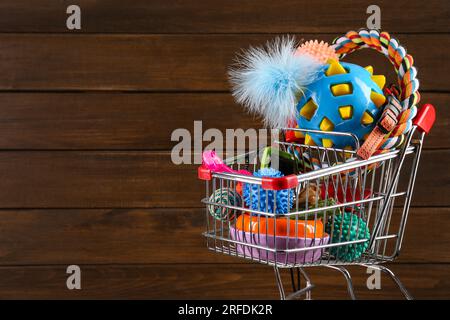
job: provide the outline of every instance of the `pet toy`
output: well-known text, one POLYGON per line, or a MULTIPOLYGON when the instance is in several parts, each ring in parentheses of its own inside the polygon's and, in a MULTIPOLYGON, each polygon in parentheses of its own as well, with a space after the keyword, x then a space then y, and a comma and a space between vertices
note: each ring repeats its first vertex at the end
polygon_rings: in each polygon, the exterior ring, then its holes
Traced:
POLYGON ((295 106, 298 100, 298 95, 304 91, 308 85, 314 82, 318 77, 322 64, 312 56, 308 54, 301 54, 295 55, 296 48, 294 39, 289 37, 275 39, 273 43, 267 43, 267 48, 250 48, 248 52, 242 56, 236 67, 232 67, 229 73, 231 82, 233 86, 233 95, 239 103, 243 104, 251 113, 263 115, 263 121, 266 126, 274 128, 284 128, 289 121, 296 118, 295 106))
POLYGON ((217 156, 215 151, 207 150, 202 153, 202 163, 205 167, 214 172, 223 172, 239 174, 246 175, 252 175, 249 171, 245 170, 234 170, 226 165, 224 163, 222 159, 221 159, 217 156))
POLYGON ((320 194, 319 189, 316 184, 312 183, 311 183, 306 187, 301 189, 298 193, 298 203, 303 206, 304 204, 305 206, 307 201, 310 208, 320 201, 320 194))
MULTIPOLYGON (((337 243, 365 239, 370 239, 370 232, 365 221, 354 214, 345 211, 343 214, 337 214, 330 216, 326 225, 325 229, 328 234, 332 234, 331 243, 337 243)), ((368 241, 357 244, 347 245, 343 246, 333 247, 330 249, 330 253, 338 258, 338 259, 349 262, 356 260, 361 256, 368 247, 368 241)))
POLYGON ((289 145, 287 149, 289 153, 293 154, 295 157, 299 167, 303 172, 313 171, 319 169, 325 165, 323 164, 321 165, 319 160, 315 158, 310 156, 308 152, 302 152, 302 147, 297 146, 293 145, 289 145))
POLYGON ((323 63, 327 63, 331 59, 338 60, 338 56, 333 48, 329 46, 325 41, 318 42, 317 40, 312 40, 303 43, 298 47, 295 53, 296 56, 300 55, 307 54, 311 56, 319 62, 323 63))
POLYGON ((269 262, 276 262, 280 264, 301 264, 318 261, 322 256, 324 249, 315 247, 328 244, 330 239, 329 235, 323 232, 323 225, 321 221, 307 220, 296 221, 285 218, 276 218, 249 216, 248 214, 244 214, 238 217, 235 227, 230 225, 229 233, 230 239, 237 241, 236 246, 237 254, 269 262), (301 248, 309 248, 308 250, 296 252, 286 252, 290 249, 298 249, 301 248), (252 246, 245 245, 250 243, 252 246))
MULTIPOLYGON (((226 205, 234 206, 239 207, 242 205, 242 201, 241 197, 238 193, 231 189, 227 188, 223 188, 221 189, 216 189, 209 199, 209 202, 226 205)), ((235 210, 228 208, 220 206, 214 205, 209 205, 208 209, 211 216, 217 220, 226 221, 233 218, 235 210)))
MULTIPOLYGON (((245 183, 243 189, 243 198, 247 206, 253 210, 255 210, 272 213, 288 213, 291 208, 292 208, 294 200, 294 189, 286 189, 277 191, 265 190, 260 186, 255 184, 249 184, 245 183)), ((283 177, 282 173, 272 168, 263 168, 254 173, 254 176, 259 177, 283 177)))
MULTIPOLYGON (((400 45, 399 41, 392 37, 386 32, 379 32, 376 30, 367 30, 363 29, 357 32, 353 31, 347 32, 344 36, 337 38, 333 41, 333 47, 340 59, 344 58, 346 55, 363 48, 371 48, 381 53, 388 58, 391 63, 394 67, 398 77, 398 87, 394 86, 390 86, 390 91, 398 100, 401 106, 401 112, 397 117, 397 121, 393 130, 384 133, 380 143, 374 148, 372 148, 371 153, 382 153, 397 148, 405 141, 405 137, 412 127, 412 122, 417 113, 417 104, 420 100, 419 87, 419 82, 417 78, 417 69, 413 66, 414 61, 411 55, 409 55, 404 47, 400 45)), ((365 158, 369 157, 366 153, 365 158)))
MULTIPOLYGON (((207 150, 202 153, 202 166, 214 172, 223 172, 236 174, 247 175, 253 175, 249 171, 245 170, 234 170, 226 165, 224 164, 223 160, 219 158, 213 150, 207 150)), ((242 183, 237 181, 236 186, 236 190, 240 196, 242 194, 242 183)))
POLYGON ((278 148, 268 147, 264 147, 263 154, 261 158, 261 163, 260 168, 268 168, 270 167, 275 168, 279 168, 279 171, 285 175, 295 174, 299 173, 297 162, 295 158, 291 153, 285 152, 278 148))
MULTIPOLYGON (((417 72, 413 65, 413 59, 400 44, 387 33, 374 30, 360 30, 359 32, 351 31, 344 36, 333 41, 332 47, 323 42, 313 41, 306 42, 296 49, 293 38, 282 38, 267 44, 266 48, 251 48, 240 60, 237 66, 230 70, 230 79, 233 86, 233 94, 238 102, 243 104, 250 112, 262 115, 265 125, 277 128, 292 126, 308 130, 345 132, 352 133, 362 142, 369 138, 364 151, 357 154, 363 158, 367 158, 376 151, 384 152, 400 146, 403 142, 405 135, 412 127, 412 120, 417 112, 416 104, 419 100, 417 72), (390 91, 398 99, 400 107, 389 115, 397 118, 386 127, 386 116, 381 117, 386 103, 386 95, 382 90, 385 84, 385 77, 381 75, 374 75, 372 66, 364 68, 354 64, 338 61, 346 55, 361 48, 372 48, 384 54, 395 67, 399 80, 399 88, 390 85, 390 91), (382 127, 382 131, 373 133, 377 127, 382 127)), ((354 141, 350 137, 310 132, 302 133, 296 132, 294 137, 304 139, 305 144, 355 150, 354 141)))
POLYGON ((283 218, 278 218, 251 216, 247 214, 242 214, 237 218, 235 226, 237 230, 248 232, 255 234, 266 234, 274 236, 286 237, 287 236, 292 237, 321 238, 325 236, 323 224, 320 220, 295 220, 282 217, 283 218))
MULTIPOLYGON (((329 60, 329 64, 325 64, 320 70, 318 79, 307 87, 297 105, 298 116, 297 121, 300 128, 325 131, 352 132, 360 141, 372 131, 381 113, 385 100, 382 90, 385 82, 384 76, 371 75, 371 71, 354 64, 339 62, 335 60, 329 60)), ((329 148, 333 147, 340 148, 355 148, 353 137, 325 135, 314 133, 306 133, 304 142, 309 145, 317 145, 329 148)))
MULTIPOLYGON (((371 132, 381 112, 385 99, 382 91, 385 81, 384 76, 373 76, 371 67, 366 69, 350 63, 339 63, 333 49, 324 42, 309 42, 296 49, 292 39, 284 38, 269 46, 267 54, 261 49, 252 49, 243 60, 243 70, 231 70, 231 79, 234 85, 234 95, 239 103, 243 103, 250 111, 262 113, 266 124, 275 127, 284 127, 295 118, 299 128, 323 131, 330 131, 351 132, 361 139, 366 135, 371 132)), ((307 133, 304 138, 306 144, 328 147, 351 148, 353 138, 345 136, 336 136, 307 133)))
POLYGON ((327 184, 322 184, 320 190, 320 196, 323 198, 327 197, 330 198, 335 198, 338 202, 343 203, 347 203, 355 201, 361 201, 370 198, 373 194, 372 190, 368 189, 361 190, 360 188, 353 188, 349 186, 346 187, 338 184, 335 186, 336 182, 331 181, 327 184))
MULTIPOLYGON (((326 210, 317 211, 313 213, 307 213, 299 214, 298 217, 300 219, 314 219, 325 220, 325 221, 334 214, 340 214, 341 212, 342 211, 338 208, 334 208, 336 209, 324 209, 326 210)), ((326 200, 318 200, 317 203, 312 203, 309 208, 310 209, 320 208, 330 206, 336 205, 337 203, 333 198, 329 198, 326 200)))

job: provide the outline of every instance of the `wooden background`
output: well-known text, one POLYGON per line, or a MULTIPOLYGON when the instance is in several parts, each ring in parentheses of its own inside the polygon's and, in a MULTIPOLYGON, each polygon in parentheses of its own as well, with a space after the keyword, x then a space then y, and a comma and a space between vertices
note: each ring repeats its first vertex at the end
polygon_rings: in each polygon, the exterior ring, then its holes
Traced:
MULTIPOLYGON (((203 212, 200 207, 203 187, 196 179, 195 166, 174 166, 170 160, 170 133, 177 128, 192 129, 194 120, 204 120, 203 127, 228 128, 260 127, 259 122, 244 114, 231 99, 226 78, 226 69, 238 49, 262 43, 280 33, 298 33, 298 38, 330 40, 348 30, 365 26, 366 9, 373 1, 265 1, 198 1, 91 0, 61 1, 2 0, 0 7, 0 298, 278 298, 271 268, 209 253, 200 234, 203 229, 203 212), (82 10, 82 31, 68 31, 65 26, 67 5, 79 4, 82 10), (67 291, 65 268, 72 263, 82 267, 82 290, 67 291)), ((402 256, 392 267, 417 298, 450 298, 450 204, 449 139, 450 69, 448 49, 450 45, 450 6, 447 0, 410 1, 391 1, 377 1, 382 11, 382 27, 398 37, 414 56, 419 70, 424 102, 434 103, 438 110, 438 121, 426 141, 402 256)), ((333 271, 311 270, 311 276, 318 287, 313 294, 317 298, 346 298, 344 280, 333 271)), ((401 298, 387 277, 382 280, 383 291, 368 291, 365 287, 365 269, 352 269, 359 298, 401 298)), ((355 56, 356 62, 375 65, 377 73, 392 74, 392 70, 382 57, 369 53, 355 56)))

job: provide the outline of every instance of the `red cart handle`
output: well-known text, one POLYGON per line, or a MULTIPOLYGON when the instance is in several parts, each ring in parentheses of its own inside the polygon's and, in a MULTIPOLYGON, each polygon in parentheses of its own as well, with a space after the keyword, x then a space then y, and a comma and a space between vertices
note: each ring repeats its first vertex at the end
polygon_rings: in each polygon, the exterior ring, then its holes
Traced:
POLYGON ((281 177, 263 177, 261 187, 265 190, 282 190, 294 188, 298 186, 298 179, 296 175, 293 174, 281 177))
MULTIPOLYGON (((298 186, 298 180, 296 175, 292 174, 291 175, 280 177, 263 177, 261 180, 261 187, 265 190, 281 190, 294 188, 298 186)), ((198 167, 198 178, 201 180, 211 180, 213 172, 209 169, 203 165, 198 167)))
POLYGON ((419 130, 420 131, 426 133, 427 135, 433 126, 435 121, 436 114, 434 106, 431 104, 425 104, 418 112, 418 113, 414 119, 413 124, 416 125, 419 130))

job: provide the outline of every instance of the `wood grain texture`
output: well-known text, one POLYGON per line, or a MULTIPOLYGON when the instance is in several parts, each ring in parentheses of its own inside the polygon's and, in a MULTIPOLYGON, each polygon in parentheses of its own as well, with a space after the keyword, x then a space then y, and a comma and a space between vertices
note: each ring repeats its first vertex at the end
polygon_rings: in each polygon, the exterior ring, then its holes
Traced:
MULTIPOLYGON (((93 265, 108 264, 217 263, 246 263, 245 260, 214 253, 206 249, 206 242, 201 233, 205 231, 205 211, 201 209, 128 209, 90 210, 48 209, 46 210, 0 210, 0 265, 50 265, 57 264, 68 265, 72 263, 93 265)), ((436 263, 450 263, 450 254, 448 250, 450 243, 450 235, 447 231, 450 220, 450 208, 411 208, 402 251, 397 263, 425 262, 436 263)), ((393 234, 397 228, 401 212, 397 208, 394 212, 390 230, 393 234)))
POLYGON ((179 128, 185 128, 194 136, 194 121, 202 121, 203 132, 209 128, 216 128, 225 134, 225 129, 250 128, 259 128, 261 124, 245 113, 241 107, 235 104, 231 94, 219 93, 156 94, 90 93, 81 94, 75 93, 2 93, 0 97, 0 117, 2 121, 0 128, 0 149, 104 149, 124 150, 128 149, 169 150, 179 141, 171 141, 172 132, 179 128))
MULTIPOLYGON (((67 279, 66 266, 8 267, 0 267, 0 299, 47 299, 51 298, 64 299, 172 299, 279 299, 272 268, 256 264, 238 265, 233 264, 223 265, 210 264, 200 265, 163 265, 97 266, 81 266, 82 274, 82 290, 67 290, 65 284, 67 279)), ((392 270, 400 277, 413 296, 419 299, 447 299, 450 295, 450 264, 406 264, 392 266, 392 270)), ((345 282, 342 276, 335 271, 321 268, 314 268, 307 271, 316 287, 313 292, 313 299, 348 299, 345 282)), ((404 299, 389 277, 382 276, 381 289, 369 291, 366 287, 367 274, 365 268, 351 267, 349 269, 352 275, 357 297, 361 299, 404 299)), ((284 271, 283 279, 288 286, 288 274, 284 271)))
MULTIPOLYGON (((0 34, 0 68, 2 72, 0 79, 0 90, 70 90, 171 91, 221 91, 228 90, 227 69, 233 62, 236 52, 251 45, 261 45, 276 35, 99 35, 75 35, 70 37, 59 34, 0 34)), ((413 56, 420 70, 418 76, 421 81, 421 90, 450 91, 450 68, 449 64, 443 63, 447 58, 445 50, 429 50, 437 45, 444 48, 450 47, 450 38, 432 34, 413 34, 400 36, 402 42, 413 56)), ((372 50, 364 50, 368 53, 359 52, 349 57, 349 61, 364 65, 374 64, 376 73, 389 75, 390 82, 394 81, 394 70, 383 56, 372 50)), ((305 38, 316 38, 331 41, 337 34, 314 35, 305 38)))
POLYGON ((30 207, 37 208, 42 207, 75 208, 106 207, 163 207, 168 206, 183 207, 198 204, 200 192, 203 188, 201 183, 196 178, 195 168, 191 166, 176 166, 171 164, 169 153, 128 152, 7 152, 0 154, 1 183, 0 202, 6 207, 30 207))
MULTIPOLYGON (((194 135, 194 121, 202 120, 203 132, 210 128, 217 128, 225 135, 225 129, 252 128, 261 128, 261 122, 243 111, 243 108, 235 103, 231 95, 227 93, 181 93, 175 94, 119 93, 0 93, 0 149, 7 150, 35 149, 64 150, 73 149, 96 150, 100 149, 115 150, 139 149, 152 150, 170 150, 177 142, 171 142, 172 132, 179 128, 184 128, 194 135)), ((448 128, 450 121, 450 93, 430 93, 424 92, 421 101, 433 103, 437 107, 438 118, 432 131, 426 138, 424 148, 429 149, 450 147, 450 132, 448 128)))
MULTIPOLYGON (((260 126, 260 122, 247 115, 232 101, 227 80, 227 69, 240 49, 262 44, 280 34, 297 34, 297 38, 330 40, 351 29, 358 29, 366 24, 368 0, 349 1, 321 0, 250 1, 190 0, 183 1, 135 0, 130 4, 117 0, 78 0, 82 13, 82 31, 69 31, 66 27, 66 9, 73 1, 4 0, 0 2, 0 191, 0 299, 94 298, 157 299, 278 299, 272 268, 209 252, 201 235, 205 214, 200 203, 205 186, 197 180, 195 165, 174 166, 170 160, 171 134, 175 128, 185 128, 192 132, 194 120, 203 120, 203 129, 247 128, 260 126), (70 264, 82 265, 82 290, 66 290, 66 267, 70 264)), ((447 0, 410 1, 398 0, 393 7, 392 1, 380 0, 382 27, 398 38, 414 57, 418 67, 423 101, 435 104, 438 112, 437 123, 427 140, 419 171, 402 253, 393 269, 416 298, 450 299, 449 206, 450 179, 447 161, 450 155, 449 136, 450 68, 446 48, 450 47, 450 7, 447 0)), ((312 269, 310 273, 317 287, 313 294, 315 299, 348 298, 342 276, 330 270, 312 269)), ((382 278, 382 292, 365 290, 366 269, 350 268, 359 298, 402 298, 389 279, 382 278)), ((375 73, 387 75, 389 83, 395 81, 393 69, 383 56, 367 50, 349 57, 347 61, 375 66, 375 73)))
MULTIPOLYGON (((204 197, 204 184, 197 179, 197 165, 173 165, 167 152, 104 152, 100 151, 84 152, 79 151, 67 152, 14 152, 0 152, 0 208, 103 208, 152 207, 200 207, 200 199, 204 197)), ((449 174, 445 160, 450 156, 450 150, 426 150, 422 156, 413 202, 414 206, 446 206, 450 204, 447 195, 450 191, 449 174)))
MULTIPOLYGON (((78 0, 77 4, 82 8, 82 28, 80 32, 168 33, 254 33, 271 31, 276 32, 342 32, 343 30, 358 29, 366 25, 366 20, 369 16, 366 11, 371 2, 366 0, 342 1, 337 6, 335 1, 323 0, 314 2, 302 0, 292 1, 254 1, 250 0, 238 1, 208 0, 169 1, 157 0, 148 1, 142 0, 134 0, 131 4, 124 5, 123 1, 115 0, 94 1, 90 0, 78 0)), ((67 6, 74 3, 67 0, 60 1, 42 0, 37 4, 31 0, 7 0, 0 3, 0 32, 68 32, 65 23, 67 6)), ((390 1, 383 0, 376 3, 381 8, 383 29, 393 32, 450 32, 448 21, 450 16, 448 4, 444 0, 421 2, 398 0, 394 7, 390 1)))

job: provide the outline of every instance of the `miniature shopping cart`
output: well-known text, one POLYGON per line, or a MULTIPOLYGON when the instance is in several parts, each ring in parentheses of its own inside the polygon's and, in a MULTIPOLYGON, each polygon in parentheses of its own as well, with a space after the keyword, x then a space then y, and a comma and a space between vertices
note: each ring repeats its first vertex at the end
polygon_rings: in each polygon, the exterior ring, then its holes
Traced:
MULTIPOLYGON (((198 171, 199 178, 205 181, 206 196, 202 201, 206 207, 206 230, 204 234, 209 249, 216 252, 268 265, 273 267, 281 299, 293 299, 305 294, 306 298, 311 298, 312 281, 305 270, 310 267, 325 267, 340 271, 345 277, 350 297, 355 298, 350 274, 345 267, 352 265, 375 268, 390 276, 407 299, 413 298, 392 271, 382 264, 395 261, 401 249, 415 182, 424 136, 432 127, 435 115, 433 106, 427 104, 420 109, 401 148, 373 156, 367 160, 360 160, 352 150, 313 146, 279 139, 272 148, 273 158, 278 153, 289 154, 297 165, 299 174, 292 174, 281 177, 259 177, 233 172, 216 172, 201 165, 198 171), (287 295, 280 272, 284 268, 290 269, 293 293, 287 295), (290 205, 289 212, 279 213, 276 208, 279 202, 275 200, 282 191, 290 205), (305 278, 305 287, 300 287, 300 278, 305 278), (246 194, 247 201, 237 201, 239 197, 245 198, 246 194)), ((254 172, 263 165, 260 149, 224 161, 233 169, 254 172)), ((355 145, 359 147, 358 140, 351 133, 321 132, 330 135, 345 135, 354 139, 355 145)), ((308 133, 313 130, 285 129, 308 133)))

